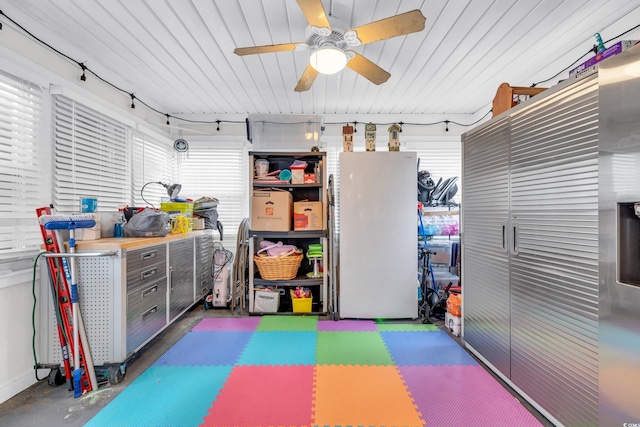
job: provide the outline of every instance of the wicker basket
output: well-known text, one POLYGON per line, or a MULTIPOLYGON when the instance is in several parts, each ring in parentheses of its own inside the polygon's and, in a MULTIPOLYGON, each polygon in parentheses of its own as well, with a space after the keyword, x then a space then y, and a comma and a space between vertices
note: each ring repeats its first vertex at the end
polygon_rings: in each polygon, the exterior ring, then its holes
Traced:
POLYGON ((301 252, 297 254, 274 257, 254 255, 254 260, 258 268, 261 278, 265 280, 289 280, 295 278, 301 262, 304 256, 301 252))

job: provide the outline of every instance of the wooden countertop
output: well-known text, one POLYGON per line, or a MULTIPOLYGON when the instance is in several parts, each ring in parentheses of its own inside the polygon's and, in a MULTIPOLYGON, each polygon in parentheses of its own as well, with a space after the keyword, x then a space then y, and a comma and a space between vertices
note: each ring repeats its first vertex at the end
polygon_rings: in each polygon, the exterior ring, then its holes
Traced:
POLYGON ((130 249, 146 246, 150 246, 177 240, 213 233, 211 228, 206 230, 199 230, 186 233, 186 237, 183 233, 173 234, 169 234, 165 237, 148 237, 120 238, 102 238, 95 240, 76 241, 76 250, 80 251, 95 250, 107 250, 130 249))

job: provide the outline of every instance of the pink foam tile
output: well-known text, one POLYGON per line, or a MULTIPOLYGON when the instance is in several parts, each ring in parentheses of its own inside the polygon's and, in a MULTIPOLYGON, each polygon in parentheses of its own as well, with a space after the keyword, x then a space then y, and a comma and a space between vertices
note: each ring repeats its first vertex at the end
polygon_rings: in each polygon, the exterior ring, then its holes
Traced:
POLYGON ((318 321, 317 331, 371 331, 376 332, 377 328, 375 322, 371 320, 341 320, 337 321, 329 320, 318 321))
POLYGON ((247 317, 243 318, 239 317, 235 317, 231 318, 203 318, 191 331, 254 331, 260 321, 260 317, 247 317))
POLYGON ((210 427, 221 426, 312 426, 312 410, 314 366, 309 365, 305 366, 297 365, 295 366, 235 366, 232 371, 201 425, 210 427))
POLYGON ((399 368, 406 385, 428 426, 458 425, 467 427, 484 426, 517 427, 528 427, 541 426, 540 422, 508 391, 481 366, 450 366, 405 366, 399 368))

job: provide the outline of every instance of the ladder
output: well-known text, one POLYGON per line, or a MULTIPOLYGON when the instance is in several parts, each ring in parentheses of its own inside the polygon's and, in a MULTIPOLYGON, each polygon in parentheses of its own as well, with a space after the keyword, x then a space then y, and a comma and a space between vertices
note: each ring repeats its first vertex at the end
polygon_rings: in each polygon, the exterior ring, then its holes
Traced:
MULTIPOLYGON (((67 259, 63 257, 46 257, 51 280, 55 308, 59 314, 57 327, 63 358, 65 376, 71 390, 72 378, 69 353, 74 346, 73 337, 73 327, 72 302, 69 288, 70 272, 67 259)), ((81 373, 80 390, 74 390, 74 396, 77 397, 93 389, 87 366, 84 349, 79 334, 79 356, 81 373)), ((46 252, 60 254, 60 246, 54 230, 47 230, 44 225, 40 224, 46 252)), ((50 207, 36 208, 37 217, 53 214, 50 207)))

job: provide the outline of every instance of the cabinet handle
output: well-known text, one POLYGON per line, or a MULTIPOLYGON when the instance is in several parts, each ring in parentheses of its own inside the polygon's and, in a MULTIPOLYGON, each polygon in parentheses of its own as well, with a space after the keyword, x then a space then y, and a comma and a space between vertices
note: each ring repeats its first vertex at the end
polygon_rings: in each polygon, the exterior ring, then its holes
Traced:
POLYGON ((505 250, 506 248, 506 226, 504 225, 502 225, 502 249, 505 250))
POLYGON ((170 269, 169 279, 170 285, 170 290, 172 293, 174 289, 173 284, 173 269, 171 266, 170 269))
POLYGON ((142 292, 142 297, 144 298, 158 291, 157 285, 147 289, 142 292))
POLYGON ((151 259, 157 257, 157 250, 152 250, 154 251, 145 252, 141 254, 141 258, 142 260, 146 260, 151 259))
POLYGON ((143 320, 147 317, 156 313, 157 311, 157 306, 155 306, 145 312, 141 315, 141 319, 143 320))
POLYGON ((517 240, 517 226, 514 226, 513 229, 513 247, 514 253, 517 253, 518 249, 517 240))
POLYGON ((144 280, 156 275, 157 273, 157 268, 154 268, 150 269, 141 273, 141 280, 144 280))

